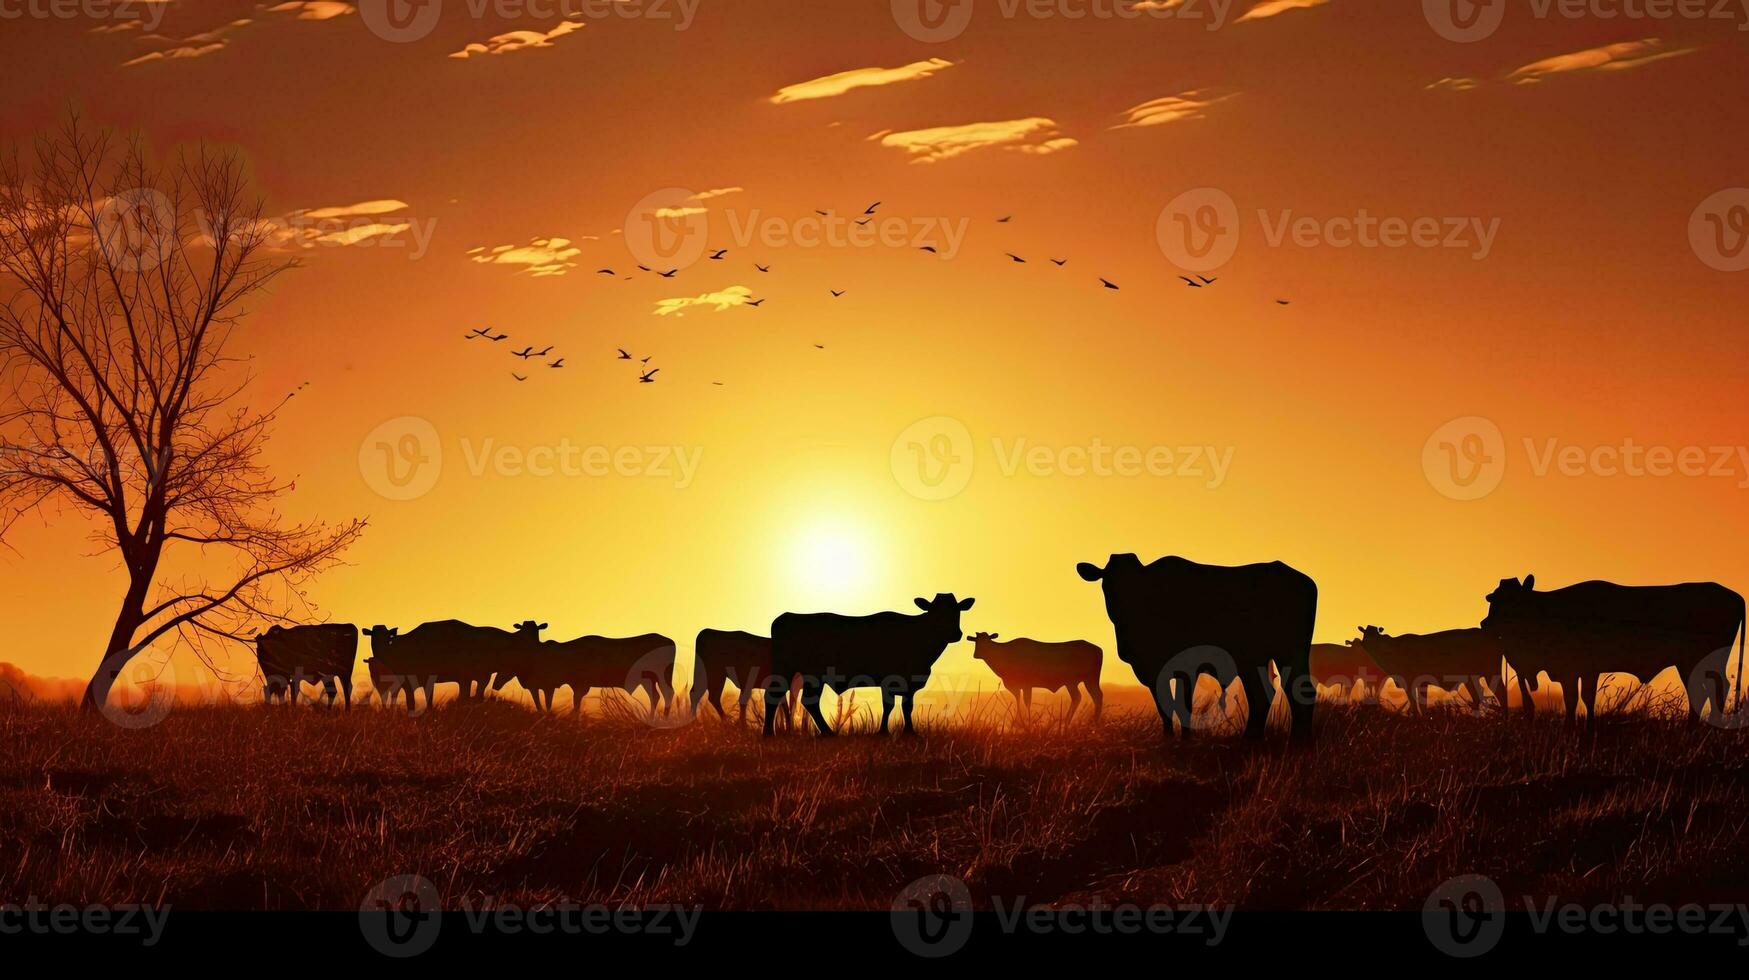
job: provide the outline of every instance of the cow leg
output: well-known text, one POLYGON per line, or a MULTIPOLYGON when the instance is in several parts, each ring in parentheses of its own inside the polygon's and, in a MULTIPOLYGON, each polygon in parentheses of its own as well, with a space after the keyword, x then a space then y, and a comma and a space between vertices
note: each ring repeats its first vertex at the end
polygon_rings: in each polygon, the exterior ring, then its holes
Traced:
POLYGON ((1015 701, 1014 710, 1016 724, 1023 724, 1026 720, 1024 708, 1024 703, 1021 692, 1018 687, 1010 685, 1005 685, 1006 689, 1011 695, 1015 701))
POLYGON ((830 737, 835 734, 822 714, 820 703, 823 685, 817 680, 809 678, 803 681, 801 701, 804 708, 816 724, 818 733, 823 737, 830 737))
POLYGON ((1097 680, 1085 682, 1088 694, 1093 706, 1093 713, 1092 722, 1097 724, 1101 716, 1103 704, 1103 693, 1097 681, 1097 680))
POLYGON ((1473 675, 1463 678, 1462 687, 1468 692, 1472 705, 1472 712, 1479 714, 1482 710, 1482 695, 1479 688, 1480 682, 1479 678, 1473 675))
POLYGON ((1153 689, 1154 701, 1162 722, 1164 738, 1169 740, 1174 736, 1173 719, 1176 713, 1175 695, 1172 689, 1170 678, 1163 674, 1153 689))
POLYGON ((1247 714, 1245 730, 1245 738, 1258 740, 1264 736, 1276 686, 1269 681, 1266 670, 1260 669, 1240 670, 1240 678, 1247 701, 1247 714))
POLYGON ((657 680, 647 677, 641 683, 641 688, 646 694, 650 702, 649 719, 654 720, 658 714, 661 702, 658 690, 657 680))
POLYGON ((903 735, 915 735, 916 731, 913 721, 913 711, 915 704, 916 691, 914 690, 905 694, 903 703, 904 723, 903 735))
POLYGON ((1597 717, 1597 699, 1599 682, 1601 678, 1601 674, 1592 674, 1580 678, 1580 694, 1586 709, 1586 726, 1588 730, 1595 729, 1597 717))
POLYGON ((1519 672, 1516 676, 1521 699, 1521 706, 1527 720, 1534 719, 1536 708, 1534 698, 1534 688, 1523 672, 1519 672))
POLYGON ((1195 706, 1194 701, 1198 675, 1192 674, 1178 674, 1173 677, 1173 713, 1179 722, 1178 737, 1189 737, 1194 727, 1195 706))
POLYGON ((1287 698, 1291 721, 1290 736, 1296 740, 1310 737, 1312 732, 1312 720, 1317 698, 1316 680, 1309 674, 1308 665, 1289 661, 1279 671, 1283 694, 1287 698))
POLYGON ((332 709, 334 705, 337 695, 337 688, 335 679, 332 675, 324 680, 323 685, 325 700, 325 707, 332 709))
POLYGON ((436 681, 435 676, 427 680, 424 688, 426 711, 431 712, 435 710, 435 704, 434 700, 436 681))
POLYGON ((350 712, 352 706, 353 696, 353 683, 350 676, 341 676, 339 679, 339 684, 345 699, 344 704, 344 710, 350 712))
POLYGON ((1070 699, 1070 704, 1068 714, 1065 719, 1065 725, 1072 721, 1078 707, 1080 700, 1080 692, 1079 683, 1072 683, 1067 686, 1070 699))
POLYGON ((1569 727, 1576 724, 1579 699, 1578 694, 1578 678, 1573 676, 1565 676, 1560 679, 1559 683, 1561 687, 1565 711, 1566 723, 1569 727))
POLYGON ((882 714, 878 734, 884 736, 888 734, 890 714, 893 708, 896 695, 891 689, 883 687, 881 691, 882 705, 882 714))
POLYGON ((764 693, 764 706, 765 710, 763 719, 762 734, 767 737, 772 735, 777 715, 785 699, 785 692, 779 685, 778 679, 774 676, 767 680, 764 693))

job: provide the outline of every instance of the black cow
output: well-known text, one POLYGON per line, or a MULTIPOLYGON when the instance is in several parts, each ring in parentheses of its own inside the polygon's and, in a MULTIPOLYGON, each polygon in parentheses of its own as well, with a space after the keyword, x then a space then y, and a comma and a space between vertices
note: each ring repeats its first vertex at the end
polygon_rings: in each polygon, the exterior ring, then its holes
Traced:
POLYGON ((1224 687, 1237 675, 1247 696, 1246 737, 1262 737, 1275 691, 1268 670, 1273 662, 1289 699, 1294 737, 1309 737, 1317 691, 1307 668, 1317 608, 1317 587, 1311 578, 1280 562, 1233 567, 1203 565, 1177 557, 1163 557, 1145 567, 1135 554, 1115 554, 1104 568, 1085 562, 1076 567, 1083 580, 1102 582, 1108 615, 1115 629, 1118 654, 1153 691, 1166 736, 1171 737, 1175 715, 1185 736, 1193 725, 1193 695, 1197 677, 1209 673, 1224 687))
POLYGON ((673 677, 675 646, 673 639, 652 633, 628 638, 614 638, 590 635, 567 641, 547 641, 534 645, 524 644, 517 649, 494 680, 492 690, 501 690, 512 678, 533 695, 538 710, 550 711, 558 687, 571 687, 574 714, 580 714, 583 697, 593 688, 618 688, 632 693, 642 688, 649 698, 652 719, 659 709, 664 716, 672 710, 674 698, 673 677))
MULTIPOLYGON (((1502 653, 1497 637, 1479 628, 1446 630, 1430 634, 1388 635, 1378 626, 1364 626, 1354 648, 1364 652, 1387 677, 1395 681, 1407 697, 1410 712, 1419 713, 1426 708, 1428 688, 1436 686, 1454 692, 1459 686, 1469 692, 1473 708, 1481 712, 1489 692, 1496 696, 1504 712, 1507 702, 1507 690, 1502 669, 1502 653)), ((1526 706, 1531 704, 1531 692, 1522 674, 1518 679, 1526 706)))
MULTIPOLYGON (((695 642, 695 659, 690 699, 692 712, 696 716, 707 695, 722 719, 727 720, 722 698, 727 683, 733 683, 739 692, 739 723, 744 724, 747 712, 755 692, 764 690, 771 673, 771 638, 742 631, 727 631, 706 628, 698 633, 695 642)), ((790 728, 798 691, 792 684, 789 702, 778 721, 786 728, 790 728)))
POLYGON ((795 674, 801 675, 802 703, 823 737, 834 734, 818 706, 823 688, 830 687, 840 694, 859 687, 879 687, 883 693, 880 732, 885 735, 895 699, 902 697, 906 734, 914 734, 913 713, 916 693, 926 686, 933 665, 948 644, 961 640, 960 613, 972 607, 976 600, 942 592, 932 600, 914 599, 922 615, 884 612, 866 616, 784 613, 772 622, 772 676, 766 687, 764 735, 771 736, 778 708, 795 674))
POLYGON ((322 683, 328 707, 336 700, 336 682, 344 693, 346 710, 350 711, 352 698, 352 679, 358 643, 358 628, 352 624, 326 624, 284 627, 276 624, 255 636, 257 659, 264 682, 263 699, 270 704, 280 697, 290 704, 296 703, 303 683, 322 683))
POLYGON ((1103 693, 1099 683, 1104 654, 1098 646, 1083 640, 1048 642, 1020 637, 998 643, 999 633, 977 632, 973 637, 975 659, 986 663, 1015 698, 1017 715, 1023 719, 1030 715, 1033 688, 1041 688, 1049 692, 1066 688, 1071 699, 1067 718, 1072 718, 1079 704, 1081 686, 1085 685, 1093 706, 1093 721, 1099 721, 1103 703, 1103 693))
POLYGON ((1638 588, 1594 580, 1547 592, 1536 592, 1534 574, 1523 580, 1505 578, 1488 598, 1489 612, 1481 626, 1499 640, 1513 669, 1533 683, 1543 670, 1562 687, 1568 723, 1574 722, 1580 697, 1586 702, 1588 726, 1595 718, 1597 685, 1604 673, 1628 673, 1646 684, 1667 668, 1675 665, 1687 688, 1690 716, 1699 721, 1703 702, 1711 701, 1711 716, 1718 719, 1725 709, 1730 646, 1738 641, 1738 702, 1741 698, 1746 601, 1740 594, 1714 582, 1638 588))
POLYGON ((539 631, 547 625, 529 621, 518 624, 511 630, 477 626, 453 620, 425 623, 402 635, 397 629, 379 625, 363 631, 371 640, 372 656, 365 661, 380 699, 391 704, 398 694, 404 694, 409 712, 416 710, 416 691, 424 689, 427 710, 433 706, 434 688, 438 683, 456 683, 463 700, 484 694, 494 673, 507 668, 517 651, 538 645, 539 631))

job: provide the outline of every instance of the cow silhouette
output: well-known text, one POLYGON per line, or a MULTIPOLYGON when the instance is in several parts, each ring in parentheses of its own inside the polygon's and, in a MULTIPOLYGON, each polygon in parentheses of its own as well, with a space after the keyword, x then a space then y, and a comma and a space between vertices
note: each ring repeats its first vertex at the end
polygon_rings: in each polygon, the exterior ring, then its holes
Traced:
POLYGON ((1690 717, 1700 720, 1702 703, 1711 702, 1710 717, 1719 718, 1725 710, 1730 647, 1737 642, 1737 699, 1740 711, 1745 640, 1745 601, 1741 595, 1715 582, 1660 586, 1626 586, 1594 580, 1546 592, 1536 592, 1534 574, 1522 580, 1504 578, 1488 597, 1489 612, 1481 627, 1498 639, 1512 668, 1532 685, 1542 671, 1562 687, 1567 723, 1574 723, 1580 698, 1586 705, 1588 727, 1595 721, 1597 684, 1604 673, 1626 673, 1646 684, 1670 666, 1675 666, 1687 687, 1690 717))
MULTIPOLYGON (((1506 687, 1502 668, 1503 652, 1496 637, 1479 628, 1456 629, 1427 634, 1388 635, 1378 626, 1365 626, 1355 645, 1376 663, 1380 671, 1402 689, 1414 714, 1425 710, 1427 689, 1435 686, 1448 690, 1465 689, 1475 709, 1480 712, 1489 693, 1497 698, 1503 710, 1506 706, 1506 687)), ((1520 683, 1526 705, 1530 702, 1529 688, 1520 674, 1520 683)))
POLYGON ((322 683, 328 707, 335 703, 337 682, 344 694, 346 710, 350 711, 352 699, 352 679, 358 643, 358 628, 352 624, 322 624, 286 627, 275 624, 254 637, 258 662, 264 682, 263 695, 267 704, 283 698, 288 705, 296 705, 302 683, 322 683))
POLYGON ((894 701, 903 698, 904 734, 915 734, 913 714, 916 693, 927 685, 933 665, 948 644, 961 640, 960 613, 974 606, 974 598, 960 600, 950 593, 939 593, 932 600, 914 599, 922 615, 885 612, 865 616, 784 613, 772 623, 772 675, 766 687, 764 735, 771 736, 778 707, 790 685, 789 678, 801 675, 801 702, 822 737, 835 734, 819 709, 820 694, 828 686, 840 694, 856 688, 879 687, 882 693, 881 734, 886 734, 894 701))
POLYGON ((1172 737, 1174 716, 1179 720, 1181 738, 1193 727, 1193 695, 1197 678, 1208 673, 1224 688, 1237 675, 1247 698, 1246 737, 1259 739, 1264 733, 1274 692, 1268 668, 1274 663, 1288 697, 1294 738, 1310 737, 1316 692, 1307 668, 1318 600, 1314 580, 1281 562, 1231 567, 1199 564, 1179 557, 1163 557, 1145 567, 1135 554, 1113 554, 1104 568, 1081 562, 1076 569, 1084 581, 1101 582, 1108 615, 1115 629, 1118 654, 1153 691, 1166 737, 1172 737))
MULTIPOLYGON (((673 677, 675 642, 662 634, 650 633, 632 637, 618 638, 590 635, 566 641, 545 641, 517 646, 506 668, 498 672, 491 689, 498 692, 513 678, 533 695, 538 710, 552 711, 554 695, 559 687, 570 687, 573 700, 573 715, 580 715, 583 698, 594 688, 626 690, 629 694, 643 689, 650 702, 650 718, 671 713, 674 700, 673 677)), ((525 634, 531 624, 523 624, 525 634)))
POLYGON ((494 673, 504 667, 518 650, 538 645, 538 632, 545 624, 522 623, 510 630, 478 626, 452 620, 425 623, 401 635, 397 629, 378 625, 363 631, 371 640, 372 656, 365 661, 378 696, 386 704, 393 704, 399 694, 405 696, 408 712, 417 710, 416 691, 424 690, 427 710, 434 705, 435 686, 440 683, 457 683, 460 697, 465 700, 484 694, 494 673))
POLYGON ((999 642, 997 633, 979 632, 973 635, 974 649, 973 657, 989 666, 1016 700, 1017 716, 1024 718, 1030 715, 1033 689, 1038 688, 1051 692, 1066 688, 1070 698, 1068 718, 1072 718, 1080 702, 1080 688, 1084 684, 1093 705, 1093 720, 1098 721, 1102 710, 1103 694, 1099 683, 1104 654, 1099 647, 1087 641, 1046 642, 1023 638, 999 642))
MULTIPOLYGON (((726 684, 732 682, 739 692, 738 723, 745 724, 747 712, 755 694, 764 690, 771 675, 771 638, 742 631, 726 631, 707 628, 698 633, 695 640, 694 670, 690 697, 692 713, 696 716, 700 706, 707 697, 722 719, 727 718, 722 699, 726 684)), ((787 731, 793 725, 793 713, 798 700, 799 687, 792 684, 788 701, 778 720, 787 731)))
POLYGON ((1321 643, 1312 645, 1309 654, 1309 671, 1315 683, 1321 686, 1336 686, 1351 700, 1375 701, 1385 679, 1374 660, 1352 641, 1344 644, 1321 643))

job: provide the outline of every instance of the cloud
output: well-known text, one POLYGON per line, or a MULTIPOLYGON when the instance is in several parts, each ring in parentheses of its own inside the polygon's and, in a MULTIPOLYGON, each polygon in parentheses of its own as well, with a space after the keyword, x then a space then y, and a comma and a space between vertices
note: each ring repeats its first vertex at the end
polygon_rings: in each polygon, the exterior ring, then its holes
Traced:
POLYGON ((682 207, 678 208, 663 207, 655 209, 654 217, 668 219, 683 219, 708 213, 708 209, 701 207, 682 207))
POLYGON ((300 210, 292 214, 315 219, 341 218, 351 216, 384 214, 406 209, 409 205, 405 202, 394 199, 383 199, 361 202, 353 205, 300 210))
MULTIPOLYGON (((224 49, 228 44, 227 35, 254 22, 248 18, 241 18, 207 31, 188 36, 172 46, 152 51, 123 62, 121 68, 160 60, 184 60, 202 57, 224 49)), ((140 40, 170 40, 160 35, 141 35, 140 40)))
POLYGON ((1251 8, 1236 21, 1243 22, 1262 19, 1299 9, 1307 9, 1325 4, 1330 0, 1265 0, 1251 8))
POLYGON ((683 316, 686 309, 694 307, 711 307, 718 312, 743 305, 751 298, 752 292, 748 287, 737 285, 714 292, 705 293, 695 297, 679 297, 660 300, 656 304, 654 315, 663 316, 672 315, 683 316))
POLYGON ((783 87, 768 101, 779 104, 839 96, 857 88, 881 86, 928 78, 940 71, 953 66, 953 62, 938 57, 893 68, 870 67, 850 70, 783 87))
POLYGON ((1480 83, 1477 79, 1470 77, 1444 77, 1425 86, 1426 90, 1468 91, 1477 87, 1480 83))
POLYGON ((526 245, 501 245, 492 247, 480 246, 469 251, 471 262, 524 267, 519 272, 527 272, 536 277, 562 276, 578 264, 572 260, 581 252, 569 239, 557 237, 545 238, 536 237, 526 245))
POLYGON ((369 223, 346 227, 338 230, 317 235, 314 240, 319 243, 337 245, 353 245, 375 237, 396 235, 412 227, 410 223, 385 224, 381 223, 369 223))
POLYGON ((1125 111, 1126 121, 1111 128, 1116 129, 1160 125, 1177 121, 1204 118, 1206 109, 1234 97, 1236 93, 1212 97, 1207 90, 1191 90, 1176 95, 1163 97, 1139 104, 1125 111))
POLYGON ((464 48, 449 54, 449 58, 466 59, 474 55, 498 55, 536 48, 551 48, 554 40, 584 28, 583 24, 576 21, 563 21, 546 33, 528 30, 519 30, 497 35, 483 43, 477 42, 467 44, 464 48))
POLYGON ((867 140, 879 141, 881 145, 902 150, 915 158, 913 162, 931 163, 956 157, 975 150, 993 147, 1039 155, 1054 153, 1078 145, 1076 140, 1061 135, 1054 120, 1042 116, 998 122, 985 122, 900 132, 883 131, 870 135, 867 140))
POLYGON ((357 9, 352 3, 341 0, 288 0, 268 8, 271 13, 296 13, 297 20, 327 20, 355 13, 357 9))
POLYGON ((744 188, 736 186, 730 187, 713 189, 693 194, 688 200, 696 202, 701 202, 715 198, 744 192, 744 188))
POLYGON ((411 222, 399 221, 390 224, 369 219, 403 210, 409 207, 408 203, 394 199, 378 199, 350 205, 300 209, 261 222, 260 231, 265 241, 278 248, 313 248, 318 244, 344 246, 357 244, 378 237, 397 235, 412 227, 411 222))
POLYGON ((1691 53, 1695 48, 1665 49, 1663 41, 1655 38, 1617 43, 1548 58, 1517 68, 1506 77, 1518 85, 1536 84, 1549 75, 1579 71, 1616 71, 1637 67, 1654 62, 1691 53))

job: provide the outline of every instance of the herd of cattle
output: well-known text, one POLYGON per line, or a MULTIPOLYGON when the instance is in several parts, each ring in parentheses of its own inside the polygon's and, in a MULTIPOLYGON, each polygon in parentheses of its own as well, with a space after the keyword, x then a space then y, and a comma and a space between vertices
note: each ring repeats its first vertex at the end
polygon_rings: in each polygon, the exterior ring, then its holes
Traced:
MULTIPOLYGON (((1592 719, 1601 675, 1624 672, 1645 683, 1672 666, 1685 681, 1691 716, 1726 711, 1730 646, 1737 644, 1737 700, 1741 703, 1746 604, 1739 594, 1713 583, 1636 588, 1595 581, 1538 593, 1534 578, 1503 580, 1487 598, 1490 612, 1478 628, 1393 637, 1370 625, 1346 645, 1312 643, 1318 593, 1313 579, 1280 562, 1234 567, 1203 565, 1172 556, 1144 565, 1133 553, 1077 568, 1084 581, 1100 582, 1120 657, 1153 692, 1166 734, 1191 730, 1195 682, 1209 674, 1225 689, 1236 678, 1246 694, 1246 735, 1261 736, 1278 683, 1288 699, 1294 735, 1308 736, 1319 684, 1376 697, 1387 679, 1403 690, 1413 711, 1423 708, 1429 687, 1466 691, 1478 711, 1490 694, 1506 707, 1506 666, 1512 668, 1527 711, 1542 674, 1561 686, 1569 722, 1582 698, 1592 719)), ((722 718, 726 683, 739 688, 741 721, 756 691, 764 696, 764 732, 789 721, 798 699, 822 736, 833 733, 819 706, 822 690, 881 689, 883 734, 896 701, 902 703, 906 733, 913 732, 913 704, 947 645, 963 639, 959 617, 975 602, 946 593, 914 600, 921 613, 884 612, 865 616, 785 613, 773 620, 770 636, 706 629, 697 635, 691 702, 694 714, 707 698, 722 718)), ((674 710, 675 641, 656 633, 626 638, 587 636, 563 642, 540 639, 546 624, 530 620, 502 630, 450 620, 424 624, 405 633, 381 625, 366 630, 372 654, 364 663, 381 702, 416 709, 419 690, 430 707, 436 685, 454 683, 466 700, 516 681, 549 711, 558 687, 570 687, 575 711, 591 689, 644 690, 652 715, 674 710)), ((296 701, 301 683, 321 683, 332 705, 338 684, 350 709, 358 629, 344 624, 272 627, 255 638, 266 700, 296 701)), ((1099 718, 1102 649, 1084 641, 1048 643, 975 633, 974 657, 988 665, 1021 705, 1029 708, 1033 689, 1070 691, 1072 715, 1084 686, 1099 718)))

